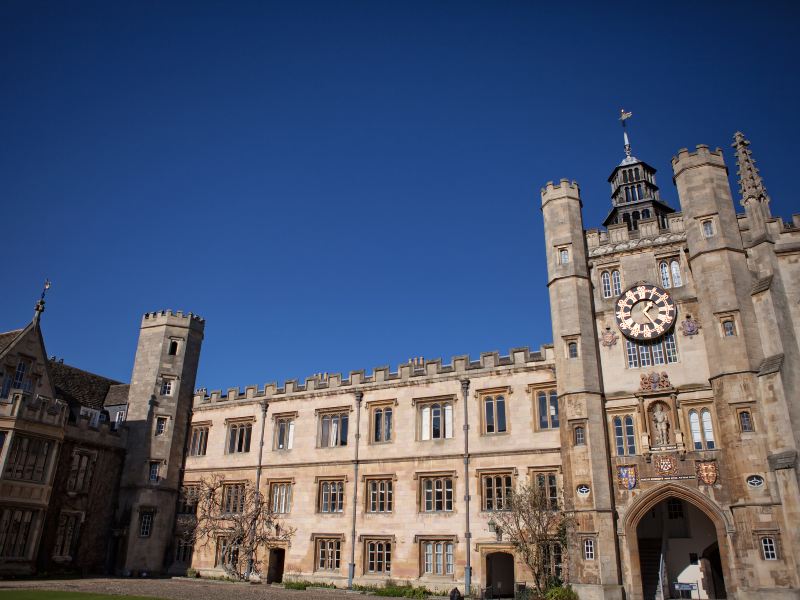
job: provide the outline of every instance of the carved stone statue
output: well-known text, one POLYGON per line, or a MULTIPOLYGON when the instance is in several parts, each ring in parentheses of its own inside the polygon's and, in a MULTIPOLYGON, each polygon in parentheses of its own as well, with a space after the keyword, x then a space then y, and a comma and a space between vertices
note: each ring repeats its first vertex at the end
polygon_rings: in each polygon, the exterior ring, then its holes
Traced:
POLYGON ((657 446, 663 446, 669 444, 669 427, 670 427, 667 413, 663 408, 662 404, 658 403, 655 407, 652 414, 655 432, 655 440, 657 446))

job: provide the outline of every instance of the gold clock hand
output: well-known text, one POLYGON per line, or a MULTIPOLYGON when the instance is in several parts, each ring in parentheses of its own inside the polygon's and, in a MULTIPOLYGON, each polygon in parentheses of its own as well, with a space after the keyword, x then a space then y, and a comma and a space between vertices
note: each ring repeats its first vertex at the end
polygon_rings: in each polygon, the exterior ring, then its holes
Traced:
POLYGON ((654 325, 656 324, 650 316, 648 312, 653 305, 652 301, 648 301, 647 305, 643 311, 643 313, 648 320, 654 325))

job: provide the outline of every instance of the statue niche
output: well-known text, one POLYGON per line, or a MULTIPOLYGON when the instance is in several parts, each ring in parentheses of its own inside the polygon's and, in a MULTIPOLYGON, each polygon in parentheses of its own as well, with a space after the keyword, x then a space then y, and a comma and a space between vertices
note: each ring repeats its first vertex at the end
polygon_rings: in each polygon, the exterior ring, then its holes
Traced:
POLYGON ((669 418, 669 407, 662 402, 655 402, 650 409, 653 437, 653 447, 667 446, 670 442, 670 436, 671 424, 669 418))

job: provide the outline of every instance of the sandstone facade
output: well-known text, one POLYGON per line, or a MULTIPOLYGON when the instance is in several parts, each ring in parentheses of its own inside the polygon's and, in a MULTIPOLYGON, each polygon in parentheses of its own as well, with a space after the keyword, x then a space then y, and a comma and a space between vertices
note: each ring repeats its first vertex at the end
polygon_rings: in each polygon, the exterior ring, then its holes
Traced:
POLYGON ((552 574, 566 576, 583 598, 800 598, 800 532, 793 524, 800 515, 797 450, 800 439, 800 345, 800 215, 788 223, 770 214, 769 199, 743 135, 734 139, 743 213, 736 212, 721 150, 681 150, 672 162, 680 212, 662 199, 653 168, 633 156, 626 137, 626 156, 610 175, 611 210, 601 229, 584 228, 580 190, 575 182, 548 183, 541 192, 554 343, 534 352, 524 348, 448 362, 413 360, 396 368, 315 376, 298 381, 192 394, 205 323, 196 316, 165 311, 144 315, 131 384, 83 379, 47 360, 39 327, 40 305, 29 327, 0 335, 4 383, 0 407, 3 476, 0 485, 0 570, 14 573, 57 565, 134 574, 197 571, 217 575, 231 550, 223 536, 192 547, 180 540, 181 523, 191 518, 191 491, 206 477, 221 476, 229 486, 257 481, 285 525, 296 529, 291 541, 256 556, 264 579, 300 578, 338 584, 404 581, 441 590, 465 586, 469 572, 472 588, 505 597, 529 576, 492 518, 508 491, 527 480, 549 491, 555 505, 575 512, 577 527, 569 548, 549 547, 552 574), (75 487, 81 466, 72 456, 92 456, 112 485, 75 487), (83 523, 99 494, 112 498, 113 510, 80 529, 64 516, 78 514, 83 523), (107 536, 107 557, 68 548, 66 533, 71 522, 70 544, 107 536), (33 438, 46 460, 20 464, 18 440, 33 438), (67 490, 68 506, 53 500, 52 489, 67 490))

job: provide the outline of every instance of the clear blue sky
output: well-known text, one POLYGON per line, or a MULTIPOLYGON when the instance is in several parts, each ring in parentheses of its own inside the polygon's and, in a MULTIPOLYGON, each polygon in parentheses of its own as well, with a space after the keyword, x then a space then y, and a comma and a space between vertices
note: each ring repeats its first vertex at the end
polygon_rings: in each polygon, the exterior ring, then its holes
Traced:
POLYGON ((301 2, 5 2, 0 5, 0 197, 3 203, 4 283, 0 301, 0 330, 25 324, 46 276, 53 280, 43 321, 48 351, 79 367, 128 381, 142 312, 163 308, 191 310, 208 319, 197 385, 225 388, 403 362, 412 356, 449 357, 551 342, 539 189, 546 181, 568 176, 582 185, 585 226, 597 226, 609 208, 608 174, 623 156, 618 114, 621 106, 634 112, 630 130, 635 154, 658 168, 663 197, 676 206, 669 159, 682 147, 703 143, 724 148, 731 168, 731 135, 739 128, 750 138, 777 215, 798 213, 798 3, 763 2, 610 4, 518 2, 301 2))

